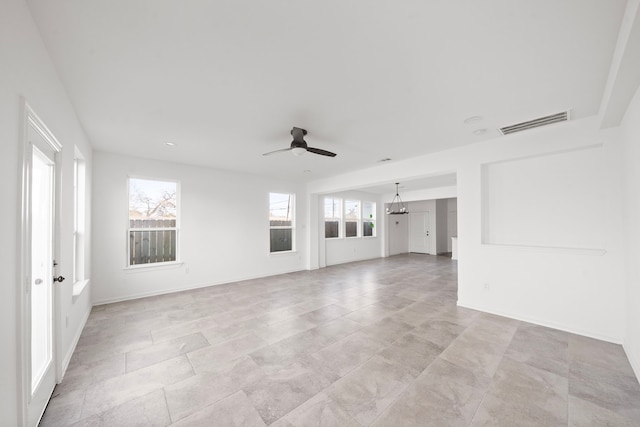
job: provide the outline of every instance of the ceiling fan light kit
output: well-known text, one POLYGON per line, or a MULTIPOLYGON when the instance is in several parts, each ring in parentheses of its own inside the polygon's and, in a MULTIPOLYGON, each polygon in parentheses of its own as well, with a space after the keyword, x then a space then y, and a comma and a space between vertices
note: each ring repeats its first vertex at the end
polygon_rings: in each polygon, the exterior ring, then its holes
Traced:
POLYGON ((396 185, 396 194, 388 208, 386 210, 386 215, 400 215, 409 213, 404 203, 399 195, 398 187, 399 189, 399 183, 395 183, 396 185))
POLYGON ((307 152, 308 152, 329 157, 335 157, 337 154, 319 148, 309 147, 303 137, 308 133, 305 129, 294 127, 291 131, 291 135, 293 136, 293 140, 289 148, 277 150, 262 154, 265 156, 281 152, 290 151, 296 156, 300 156, 307 152))

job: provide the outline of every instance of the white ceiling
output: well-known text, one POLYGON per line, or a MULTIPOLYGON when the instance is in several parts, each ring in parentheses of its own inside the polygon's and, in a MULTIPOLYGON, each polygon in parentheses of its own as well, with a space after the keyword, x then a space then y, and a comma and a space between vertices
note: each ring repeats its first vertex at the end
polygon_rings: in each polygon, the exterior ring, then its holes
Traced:
POLYGON ((466 1, 441 0, 400 2, 279 0, 268 1, 224 0, 211 1, 137 0, 90 1, 84 0, 28 0, 32 13, 91 142, 96 149, 305 181, 372 166, 381 158, 399 160, 499 136, 495 128, 571 108, 574 120, 598 113, 626 0, 516 0, 466 1), (297 158, 288 153, 265 157, 260 154, 289 146, 291 126, 307 128, 309 145, 339 153, 335 159, 308 154, 297 158), (481 116, 485 119, 466 125, 462 121, 471 116, 481 116), (472 134, 478 127, 490 130, 482 136, 472 134), (167 140, 177 144, 167 148, 167 140))

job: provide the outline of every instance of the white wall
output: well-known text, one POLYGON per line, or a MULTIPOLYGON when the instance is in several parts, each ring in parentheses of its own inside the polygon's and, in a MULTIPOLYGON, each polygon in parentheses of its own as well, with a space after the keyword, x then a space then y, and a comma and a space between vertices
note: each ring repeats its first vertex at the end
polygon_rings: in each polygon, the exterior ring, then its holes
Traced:
MULTIPOLYGON (((457 171, 459 270, 458 304, 615 342, 622 342, 624 303, 621 212, 622 186, 620 145, 617 130, 599 131, 596 117, 529 131, 466 146, 316 181, 309 184, 309 192, 327 192, 350 185, 356 187, 375 184, 382 181, 393 182, 457 171), (607 190, 603 200, 603 220, 594 231, 603 237, 601 252, 560 249, 549 247, 527 249, 509 245, 503 246, 482 244, 482 168, 485 164, 555 153, 565 152, 603 143, 601 160, 604 186, 607 190), (490 284, 490 290, 484 290, 484 283, 490 284)), ((569 155, 566 161, 566 174, 583 174, 581 162, 573 163, 569 155)), ((555 227, 554 218, 547 216, 548 226, 555 227)))
POLYGON ((448 252, 448 240, 450 243, 450 239, 448 239, 448 201, 445 199, 436 200, 436 254, 440 254, 448 252))
MULTIPOLYGON (((403 191, 401 195, 404 202, 439 199, 454 198, 457 196, 457 187, 455 184, 454 186, 442 187, 428 188, 410 191, 403 191)), ((384 196, 383 200, 391 200, 395 193, 391 193, 384 196)), ((445 173, 450 173, 450 171, 445 173)))
POLYGON ((624 150, 624 198, 625 202, 624 209, 624 219, 626 262, 626 292, 625 296, 626 308, 624 347, 637 376, 640 378, 640 267, 639 261, 640 257, 640 169, 637 164, 640 157, 640 89, 638 89, 632 102, 626 114, 622 125, 624 150))
POLYGON ((261 177, 173 163, 141 159, 97 151, 94 155, 94 177, 93 192, 100 196, 94 198, 93 300, 95 304, 175 291, 300 270, 306 268, 307 254, 307 203, 304 188, 298 184, 261 177), (180 182, 179 210, 180 232, 180 258, 183 264, 178 266, 159 266, 126 270, 127 216, 127 179, 128 175, 176 180, 180 182), (269 254, 269 192, 296 193, 296 253, 269 254))
POLYGON ((387 232, 388 240, 388 255, 391 256, 410 252, 409 251, 409 220, 408 215, 386 215, 387 232))
POLYGON ((345 200, 355 200, 376 202, 376 237, 368 237, 338 238, 326 239, 322 236, 325 252, 325 262, 327 266, 362 260, 377 258, 384 256, 383 250, 384 234, 384 212, 380 197, 374 194, 356 191, 351 191, 347 192, 339 192, 320 196, 320 208, 322 211, 320 218, 323 218, 324 212, 324 197, 336 197, 345 200))
POLYGON ((457 198, 448 198, 447 201, 447 252, 452 252, 452 237, 457 237, 457 198))
POLYGON ((17 246, 20 230, 18 209, 21 189, 19 180, 20 168, 20 131, 22 112, 20 106, 20 96, 24 97, 34 110, 47 125, 63 146, 60 162, 63 192, 59 209, 61 241, 61 253, 57 254, 60 265, 59 273, 70 279, 55 287, 60 303, 58 317, 61 321, 57 339, 57 347, 61 356, 58 362, 58 370, 62 370, 65 355, 70 353, 90 308, 89 290, 74 301, 72 297, 72 252, 73 212, 72 187, 74 145, 78 145, 87 162, 89 180, 91 176, 91 149, 63 87, 50 60, 24 0, 7 0, 0 2, 0 91, 0 138, 2 142, 2 155, 0 159, 0 186, 6 205, 0 212, 3 227, 6 231, 0 251, 4 276, 4 284, 0 289, 0 334, 2 345, 0 352, 0 410, 2 425, 14 426, 19 424, 18 398, 18 365, 17 330, 19 275, 17 246), (69 322, 66 328, 64 320, 68 317, 69 322))

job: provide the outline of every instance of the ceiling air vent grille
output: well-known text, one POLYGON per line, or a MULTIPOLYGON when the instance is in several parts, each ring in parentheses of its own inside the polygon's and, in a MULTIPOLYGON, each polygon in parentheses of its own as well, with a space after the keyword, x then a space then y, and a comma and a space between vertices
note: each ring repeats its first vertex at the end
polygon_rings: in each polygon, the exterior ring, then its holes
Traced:
POLYGON ((506 135, 526 130, 548 125, 555 123, 566 121, 569 119, 569 110, 564 112, 558 113, 551 115, 520 123, 508 126, 503 127, 499 129, 502 134, 506 135))

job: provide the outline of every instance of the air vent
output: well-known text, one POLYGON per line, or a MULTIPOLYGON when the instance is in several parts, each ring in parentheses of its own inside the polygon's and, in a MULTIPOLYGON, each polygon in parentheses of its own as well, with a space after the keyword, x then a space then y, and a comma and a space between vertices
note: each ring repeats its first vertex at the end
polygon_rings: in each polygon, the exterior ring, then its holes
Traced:
POLYGON ((569 119, 569 111, 563 112, 547 116, 524 122, 508 126, 503 127, 499 129, 502 134, 506 135, 526 130, 548 125, 555 123, 566 121, 569 119))

